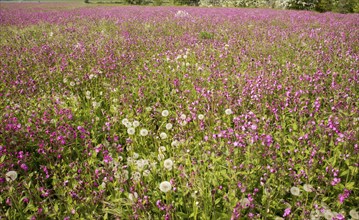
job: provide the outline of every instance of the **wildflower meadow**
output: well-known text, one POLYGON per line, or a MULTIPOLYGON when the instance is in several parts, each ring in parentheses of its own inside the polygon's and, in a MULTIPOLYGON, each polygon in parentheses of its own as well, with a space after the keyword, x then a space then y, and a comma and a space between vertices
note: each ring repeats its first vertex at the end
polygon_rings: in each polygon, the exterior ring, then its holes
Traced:
POLYGON ((359 219, 359 14, 320 13, 308 11, 238 8, 216 8, 160 6, 125 6, 72 3, 0 3, 0 219, 146 219, 234 220, 239 219, 325 219, 330 220, 359 219))

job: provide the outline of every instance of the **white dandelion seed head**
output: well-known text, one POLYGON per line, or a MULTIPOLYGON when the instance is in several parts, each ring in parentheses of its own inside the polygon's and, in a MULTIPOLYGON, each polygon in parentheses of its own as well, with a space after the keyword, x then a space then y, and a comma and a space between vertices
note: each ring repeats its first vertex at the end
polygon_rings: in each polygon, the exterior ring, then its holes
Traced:
POLYGON ((167 134, 163 132, 160 133, 160 138, 162 139, 166 139, 167 138, 167 134))
POLYGON ((297 196, 301 195, 300 194, 300 189, 297 187, 291 187, 290 191, 292 195, 297 196))
POLYGON ((184 121, 180 122, 180 125, 183 126, 187 125, 187 121, 184 121))
POLYGON ((127 133, 130 135, 136 134, 135 133, 135 128, 130 127, 130 128, 127 129, 127 133))
POLYGON ((168 160, 167 158, 164 162, 164 167, 168 170, 172 170, 173 162, 170 158, 168 160))
POLYGON ((162 146, 161 145, 158 149, 158 152, 162 153, 166 151, 166 147, 162 146))
POLYGON ((137 192, 133 192, 135 193, 129 193, 128 197, 129 199, 129 200, 133 201, 138 198, 138 196, 137 192))
POLYGON ((141 176, 142 175, 138 172, 134 172, 132 175, 132 179, 136 182, 138 182, 140 180, 141 176))
POLYGON ((320 215, 315 211, 311 211, 310 216, 310 220, 319 220, 320 219, 320 215))
POLYGON ((349 211, 349 215, 353 218, 351 219, 359 220, 359 213, 355 210, 353 209, 349 211))
POLYGON ((123 118, 125 119, 122 119, 121 123, 126 126, 127 123, 129 122, 127 118, 123 118))
POLYGON ((313 192, 314 190, 313 186, 309 184, 304 184, 303 187, 304 191, 309 192, 313 192))
POLYGON ((248 198, 244 198, 240 200, 240 203, 243 208, 248 208, 250 204, 250 202, 248 198))
POLYGON ((148 134, 148 130, 146 129, 141 129, 140 131, 140 135, 143 136, 147 136, 148 134))
POLYGON ((137 169, 141 171, 142 170, 143 170, 146 164, 145 164, 144 160, 138 160, 137 159, 136 164, 137 169))
POLYGON ((6 181, 11 182, 17 179, 18 175, 16 171, 10 171, 8 172, 7 172, 5 176, 6 180, 6 181))
POLYGON ((135 128, 139 126, 140 124, 140 122, 136 120, 134 121, 133 121, 132 125, 134 126, 132 127, 136 127, 135 128))
POLYGON ((164 159, 164 155, 161 153, 159 153, 157 157, 159 161, 163 160, 164 159))
POLYGON ((335 217, 332 211, 330 210, 325 210, 324 213, 324 218, 328 220, 331 220, 335 217))
POLYGON ((128 122, 124 125, 128 128, 134 127, 131 125, 134 125, 130 122, 128 122))
POLYGON ((150 170, 144 170, 143 172, 143 176, 145 176, 146 177, 150 175, 150 170))
POLYGON ((204 115, 203 114, 199 114, 198 117, 199 120, 203 120, 204 119, 204 115))
POLYGON ((171 123, 167 123, 166 126, 167 131, 168 130, 172 129, 173 125, 171 123))
POLYGON ((169 111, 167 110, 163 110, 162 112, 162 116, 165 117, 167 117, 169 115, 169 111))
POLYGON ((164 181, 160 183, 159 188, 162 192, 166 193, 170 191, 172 188, 172 187, 171 183, 167 181, 164 181))
POLYGON ((128 180, 129 178, 129 171, 127 170, 123 170, 122 173, 122 177, 125 179, 123 180, 128 180))
POLYGON ((180 143, 179 141, 175 140, 173 142, 172 140, 171 146, 174 147, 178 147, 180 143))
POLYGON ((230 115, 234 113, 233 112, 231 109, 226 109, 225 112, 226 115, 230 115))

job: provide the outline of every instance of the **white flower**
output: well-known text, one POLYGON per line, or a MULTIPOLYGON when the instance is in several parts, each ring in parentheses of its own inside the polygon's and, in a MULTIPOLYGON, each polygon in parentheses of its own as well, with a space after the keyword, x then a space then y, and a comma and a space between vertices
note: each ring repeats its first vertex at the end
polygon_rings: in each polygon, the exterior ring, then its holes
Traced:
POLYGON ((133 152, 133 158, 136 159, 139 157, 139 154, 135 152, 134 154, 133 152))
POLYGON ((162 116, 165 117, 167 117, 169 115, 169 111, 167 110, 163 110, 162 112, 162 116))
POLYGON ((129 122, 127 118, 123 118, 125 119, 121 119, 123 120, 121 121, 123 125, 125 125, 129 122))
POLYGON ((135 132, 135 128, 134 128, 131 127, 127 129, 127 132, 129 135, 133 135, 135 132))
POLYGON ((183 126, 187 125, 187 121, 184 121, 180 122, 180 125, 183 126))
POLYGON ((160 134, 160 138, 162 139, 166 139, 167 138, 167 134, 163 132, 161 133, 160 134))
POLYGON ((133 121, 132 125, 134 126, 132 127, 136 127, 135 128, 139 126, 140 124, 140 122, 136 120, 134 121, 133 121))
POLYGON ((159 161, 163 160, 164 158, 164 156, 161 152, 160 155, 159 153, 157 157, 159 161))
POLYGON ((70 86, 73 86, 71 87, 75 86, 75 82, 70 82, 70 86))
POLYGON ((324 218, 328 220, 331 220, 335 217, 331 210, 325 210, 324 213, 324 218))
POLYGON ((179 146, 180 143, 176 140, 174 140, 171 144, 172 147, 176 147, 179 146))
POLYGON ((141 176, 142 175, 138 172, 136 172, 132 174, 132 179, 136 182, 138 182, 140 180, 141 176))
POLYGON ((148 130, 144 129, 141 129, 140 131, 140 135, 143 136, 147 136, 148 134, 148 130))
POLYGON ((189 17, 190 16, 188 12, 180 10, 176 12, 175 17, 189 17))
POLYGON ((313 186, 312 186, 309 184, 304 184, 303 187, 304 191, 309 192, 313 192, 314 189, 313 186))
POLYGON ((90 91, 86 91, 86 96, 90 96, 91 94, 91 92, 90 91))
POLYGON ((187 119, 186 118, 186 115, 185 114, 181 114, 180 118, 183 120, 187 119))
POLYGON ((146 107, 146 111, 151 111, 153 109, 150 107, 146 107))
POLYGON ((128 128, 132 127, 132 123, 130 122, 128 122, 124 125, 128 128))
POLYGON ((150 171, 148 170, 144 170, 143 172, 143 176, 147 176, 146 177, 150 175, 150 171))
POLYGON ((225 112, 226 115, 230 115, 233 114, 232 110, 230 109, 226 109, 225 112))
POLYGON ((135 191, 134 194, 131 193, 130 192, 128 196, 129 200, 133 201, 135 201, 133 200, 138 198, 138 195, 135 191))
POLYGON ((240 200, 241 205, 244 209, 245 208, 249 207, 250 203, 249 199, 245 198, 244 198, 240 200))
POLYGON ((67 78, 64 78, 63 81, 63 83, 67 83, 68 82, 67 78))
POLYGON ((53 32, 50 32, 49 35, 51 38, 53 36, 53 32))
POLYGON ((167 131, 168 130, 172 129, 173 125, 171 123, 167 123, 166 126, 167 131))
POLYGON ((299 196, 300 194, 300 189, 297 187, 292 187, 290 190, 291 194, 295 196, 299 196))
POLYGON ((90 81, 93 77, 94 79, 94 74, 90 74, 89 77, 90 81))
POLYGON ((138 160, 137 159, 136 164, 138 170, 143 170, 145 166, 145 164, 144 160, 138 160))
POLYGON ((6 181, 11 182, 15 180, 16 180, 18 175, 16 171, 11 171, 7 172, 5 176, 6 180, 6 181))
POLYGON ((129 178, 129 172, 127 170, 123 170, 122 173, 122 177, 125 179, 123 180, 128 180, 129 178))
POLYGON ((198 117, 199 120, 203 120, 204 119, 204 115, 203 114, 199 114, 198 117))
POLYGON ((320 220, 320 215, 315 211, 311 211, 310 216, 310 220, 320 220))
POLYGON ((100 105, 101 104, 95 101, 93 103, 92 101, 92 106, 95 108, 99 107, 100 105))
POLYGON ((158 149, 159 152, 162 153, 166 151, 166 147, 162 146, 161 145, 158 149))
POLYGON ((173 162, 171 159, 166 159, 164 162, 164 167, 169 170, 172 170, 173 162))
POLYGON ((353 218, 352 219, 358 220, 359 218, 359 213, 355 210, 353 209, 349 211, 349 215, 353 218))
POLYGON ((172 189, 171 183, 167 181, 163 181, 160 185, 159 187, 162 192, 166 193, 172 189))

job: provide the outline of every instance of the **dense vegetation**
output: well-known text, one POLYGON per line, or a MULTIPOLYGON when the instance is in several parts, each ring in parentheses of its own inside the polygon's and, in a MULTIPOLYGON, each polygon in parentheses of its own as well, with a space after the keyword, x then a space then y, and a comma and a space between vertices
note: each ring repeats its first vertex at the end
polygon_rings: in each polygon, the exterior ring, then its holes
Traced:
POLYGON ((120 7, 68 4, 2 4, 0 11, 0 218, 11 219, 259 219, 358 219, 359 189, 359 145, 359 16, 355 14, 322 13, 303 11, 260 9, 174 7, 144 7, 134 6, 120 7))

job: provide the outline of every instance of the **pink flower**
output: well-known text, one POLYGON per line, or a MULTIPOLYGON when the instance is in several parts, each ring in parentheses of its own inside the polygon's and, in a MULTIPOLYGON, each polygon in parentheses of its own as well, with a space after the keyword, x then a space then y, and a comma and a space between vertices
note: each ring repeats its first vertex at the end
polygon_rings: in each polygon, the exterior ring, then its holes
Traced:
POLYGON ((291 208, 286 208, 288 209, 285 209, 283 216, 284 217, 289 216, 291 212, 291 208))

